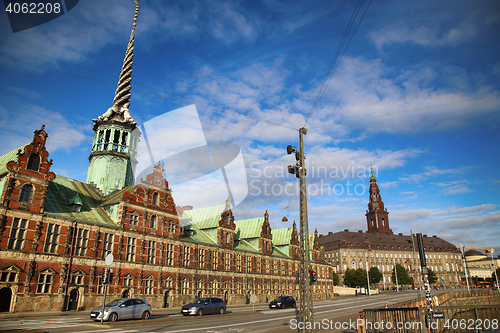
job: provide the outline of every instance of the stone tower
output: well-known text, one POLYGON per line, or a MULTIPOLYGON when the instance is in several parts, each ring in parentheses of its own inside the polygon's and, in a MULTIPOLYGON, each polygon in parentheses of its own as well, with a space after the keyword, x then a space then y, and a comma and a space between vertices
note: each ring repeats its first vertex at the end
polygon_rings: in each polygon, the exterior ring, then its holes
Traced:
POLYGON ((107 111, 96 119, 93 119, 94 123, 93 129, 95 133, 91 153, 89 157, 89 164, 87 178, 87 183, 95 186, 105 196, 117 190, 134 185, 135 168, 137 164, 137 150, 140 134, 139 130, 129 111, 132 67, 136 24, 139 7, 137 4, 135 13, 134 22, 114 99, 113 104, 107 111))
POLYGON ((388 212, 385 208, 379 192, 379 188, 377 183, 375 175, 373 173, 373 168, 371 168, 370 183, 369 193, 370 193, 368 205, 368 209, 365 215, 367 219, 367 223, 368 227, 367 232, 376 233, 383 233, 391 235, 393 233, 389 226, 388 212))

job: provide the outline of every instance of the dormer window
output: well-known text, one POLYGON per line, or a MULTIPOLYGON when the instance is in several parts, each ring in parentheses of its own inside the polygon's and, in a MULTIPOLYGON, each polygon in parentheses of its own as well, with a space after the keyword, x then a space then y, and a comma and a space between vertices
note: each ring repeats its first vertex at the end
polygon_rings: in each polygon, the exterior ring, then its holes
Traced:
POLYGON ((19 201, 28 203, 31 202, 33 190, 33 188, 31 184, 24 184, 21 189, 19 199, 19 201))
POLYGON ((32 153, 29 157, 27 165, 27 168, 28 170, 39 171, 40 161, 40 157, 38 154, 34 153, 32 153))
POLYGON ((228 213, 226 216, 226 224, 229 225, 230 225, 230 216, 228 213))
POLYGON ((68 203, 71 208, 72 212, 80 212, 83 205, 83 203, 81 199, 78 194, 77 192, 74 197, 71 198, 68 202, 68 203))

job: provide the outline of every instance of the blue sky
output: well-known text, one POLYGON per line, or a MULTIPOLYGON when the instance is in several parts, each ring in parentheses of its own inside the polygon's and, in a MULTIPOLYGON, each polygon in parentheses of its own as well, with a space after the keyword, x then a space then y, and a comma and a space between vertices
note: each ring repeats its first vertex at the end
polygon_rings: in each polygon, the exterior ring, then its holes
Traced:
MULTIPOLYGON (((344 230, 366 230, 365 212, 368 200, 369 168, 373 164, 393 232, 407 234, 411 231, 439 236, 455 244, 500 247, 500 179, 499 175, 500 109, 500 3, 496 1, 382 1, 364 2, 338 58, 334 64, 335 71, 311 117, 306 121, 356 6, 356 1, 159 1, 141 0, 137 27, 132 81, 131 114, 139 124, 189 104, 196 104, 206 140, 234 143, 241 148, 246 168, 246 183, 249 195, 233 209, 237 220, 261 216, 267 208, 274 228, 289 226, 281 222, 284 206, 289 220, 298 220, 298 197, 292 189, 299 181, 286 173, 286 166, 295 160, 284 151, 288 143, 298 147, 298 128, 305 126, 309 131, 304 138, 308 169, 310 229, 324 233, 344 230), (353 35, 366 9, 366 14, 353 35)), ((33 131, 44 123, 49 134, 48 150, 54 162, 52 171, 85 182, 93 131, 91 119, 103 114, 111 105, 130 32, 135 8, 133 1, 89 1, 82 1, 72 10, 59 18, 37 27, 13 34, 5 13, 0 21, 0 155, 31 141, 33 131)), ((187 197, 173 187, 174 200, 180 205, 205 206, 226 189, 207 186, 206 190, 187 197)))

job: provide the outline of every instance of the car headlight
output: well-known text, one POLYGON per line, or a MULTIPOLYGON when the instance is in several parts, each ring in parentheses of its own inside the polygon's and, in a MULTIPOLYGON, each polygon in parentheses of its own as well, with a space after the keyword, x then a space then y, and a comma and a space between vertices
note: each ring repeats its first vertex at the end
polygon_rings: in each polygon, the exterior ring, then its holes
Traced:
POLYGON ((276 303, 277 305, 281 305, 281 303, 276 303))
POLYGON ((192 307, 188 310, 193 311, 194 311, 198 308, 195 307, 192 307))

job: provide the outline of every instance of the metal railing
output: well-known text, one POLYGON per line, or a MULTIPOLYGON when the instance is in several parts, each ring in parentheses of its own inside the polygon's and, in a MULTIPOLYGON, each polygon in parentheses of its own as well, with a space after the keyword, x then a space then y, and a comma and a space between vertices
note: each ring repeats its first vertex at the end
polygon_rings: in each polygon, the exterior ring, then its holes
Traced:
MULTIPOLYGON (((433 333, 453 332, 466 332, 489 333, 496 332, 500 333, 500 304, 493 305, 474 305, 452 306, 441 306, 433 307, 433 318, 431 322, 431 328, 433 333)), ((384 332, 402 332, 406 333, 421 332, 430 332, 426 325, 425 319, 426 307, 413 307, 411 308, 392 308, 370 309, 363 310, 364 320, 364 326, 367 333, 384 332)))

